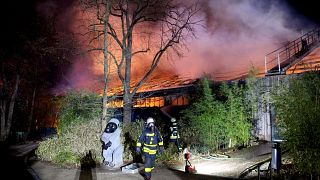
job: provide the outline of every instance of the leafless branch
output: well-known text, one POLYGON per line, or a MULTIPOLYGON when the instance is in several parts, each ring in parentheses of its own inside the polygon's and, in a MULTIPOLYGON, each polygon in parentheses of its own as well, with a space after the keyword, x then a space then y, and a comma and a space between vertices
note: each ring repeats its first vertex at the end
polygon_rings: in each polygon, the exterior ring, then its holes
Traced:
POLYGON ((110 34, 120 47, 122 50, 124 48, 123 45, 119 39, 119 38, 115 30, 111 24, 109 23, 108 22, 108 26, 110 30, 111 31, 107 33, 110 34))
POLYGON ((114 54, 113 54, 110 52, 107 53, 112 57, 112 60, 113 58, 115 65, 116 63, 117 68, 117 72, 120 80, 123 82, 124 82, 124 78, 122 74, 121 75, 121 71, 122 67, 121 69, 121 64, 118 63, 117 59, 114 54))

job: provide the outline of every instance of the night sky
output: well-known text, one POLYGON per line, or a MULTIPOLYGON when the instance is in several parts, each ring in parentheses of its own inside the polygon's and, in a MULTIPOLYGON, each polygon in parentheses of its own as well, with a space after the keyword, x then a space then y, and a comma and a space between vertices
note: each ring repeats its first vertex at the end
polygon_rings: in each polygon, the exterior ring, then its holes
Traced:
POLYGON ((308 19, 309 19, 314 22, 318 24, 320 23, 320 18, 319 13, 318 2, 315 0, 309 0, 305 1, 301 0, 289 0, 287 1, 290 6, 294 12, 295 13, 304 16, 308 19))
MULTIPOLYGON (((23 32, 28 31, 29 26, 33 21, 35 16, 51 15, 54 13, 60 13, 66 11, 69 7, 75 0, 31 0, 25 1, 21 0, 15 1, 5 0, 1 2, 0 10, 1 20, 1 47, 4 44, 8 45, 8 43, 12 42, 13 37, 18 32, 23 32), (53 6, 41 9, 40 5, 45 3, 51 4, 53 6)), ((318 7, 315 0, 304 1, 302 0, 286 0, 291 9, 293 13, 303 16, 312 21, 320 24, 320 17, 318 13, 318 7)))

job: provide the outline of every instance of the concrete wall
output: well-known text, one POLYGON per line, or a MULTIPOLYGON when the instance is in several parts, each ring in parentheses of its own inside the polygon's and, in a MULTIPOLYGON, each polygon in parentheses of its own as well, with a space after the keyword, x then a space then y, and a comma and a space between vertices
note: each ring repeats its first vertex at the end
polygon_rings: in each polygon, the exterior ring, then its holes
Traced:
POLYGON ((277 126, 275 122, 276 120, 276 111, 273 104, 270 96, 270 92, 274 90, 282 84, 288 84, 289 77, 296 76, 296 74, 291 74, 293 75, 287 75, 269 76, 259 79, 257 86, 259 86, 260 92, 258 92, 258 102, 259 100, 258 107, 258 111, 256 115, 255 132, 254 131, 255 136, 261 140, 271 141, 272 139, 276 139, 280 138, 278 133, 277 130, 277 126))

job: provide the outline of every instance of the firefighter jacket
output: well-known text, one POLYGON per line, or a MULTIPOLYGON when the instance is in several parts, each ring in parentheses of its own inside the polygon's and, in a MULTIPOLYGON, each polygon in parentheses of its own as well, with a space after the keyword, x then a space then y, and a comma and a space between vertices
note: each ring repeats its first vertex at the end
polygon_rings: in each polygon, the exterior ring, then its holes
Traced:
POLYGON ((136 146, 139 148, 142 148, 144 153, 152 154, 156 154, 158 148, 162 148, 163 146, 163 139, 158 129, 156 128, 155 128, 153 133, 150 129, 146 128, 142 133, 139 138, 136 146))
POLYGON ((178 133, 178 126, 176 121, 174 123, 173 121, 170 128, 171 132, 170 139, 172 141, 179 139, 180 137, 178 133))

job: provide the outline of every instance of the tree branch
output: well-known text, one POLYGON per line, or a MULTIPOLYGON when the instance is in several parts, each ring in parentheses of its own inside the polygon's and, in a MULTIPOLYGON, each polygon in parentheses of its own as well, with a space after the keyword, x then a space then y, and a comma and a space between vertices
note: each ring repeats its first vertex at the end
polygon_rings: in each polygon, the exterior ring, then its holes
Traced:
POLYGON ((132 57, 133 56, 140 53, 147 53, 150 49, 149 48, 145 50, 140 50, 132 53, 132 57))
POLYGON ((119 39, 115 30, 109 22, 108 25, 108 26, 110 30, 111 31, 107 33, 110 34, 120 47, 122 50, 124 48, 123 45, 119 39))
POLYGON ((115 65, 116 63, 117 68, 117 72, 120 80, 123 82, 124 82, 124 78, 122 74, 121 73, 121 68, 122 64, 120 63, 119 65, 116 58, 117 57, 113 56, 115 55, 110 52, 107 53, 112 57, 112 60, 113 58, 115 65))

